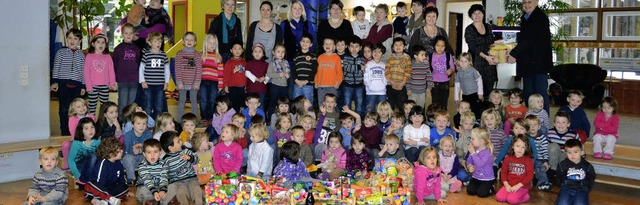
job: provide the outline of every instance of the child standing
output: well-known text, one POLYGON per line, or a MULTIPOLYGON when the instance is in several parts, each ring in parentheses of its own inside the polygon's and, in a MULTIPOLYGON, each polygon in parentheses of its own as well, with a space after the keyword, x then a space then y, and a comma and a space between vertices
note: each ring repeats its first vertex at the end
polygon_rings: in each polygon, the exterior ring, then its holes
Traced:
POLYGON ((477 70, 472 67, 473 63, 472 57, 470 53, 465 52, 459 55, 458 65, 460 66, 456 75, 455 74, 454 95, 454 102, 460 102, 460 95, 462 95, 462 100, 469 102, 471 109, 475 114, 480 115, 481 113, 481 100, 484 99, 483 82, 481 76, 477 70))
POLYGON ((384 140, 385 142, 382 150, 378 153, 378 157, 381 158, 393 158, 397 160, 402 159, 400 158, 405 158, 405 153, 402 148, 401 150, 400 147, 400 138, 395 135, 392 134, 385 136, 384 140))
POLYGON ((97 156, 100 160, 96 162, 91 173, 91 181, 89 181, 85 187, 85 197, 91 199, 92 204, 120 204, 121 200, 124 199, 128 192, 128 187, 125 182, 124 169, 123 165, 121 161, 123 153, 123 146, 116 138, 109 138, 104 141, 98 148, 96 151, 97 156))
POLYGON ((182 143, 177 132, 173 131, 166 131, 160 138, 160 143, 164 152, 166 153, 163 159, 168 166, 169 190, 175 189, 176 193, 168 192, 166 198, 171 199, 175 196, 180 204, 189 204, 194 201, 196 205, 203 205, 203 193, 198 181, 193 165, 199 161, 198 156, 190 150, 182 148, 182 143), (178 193, 177 190, 183 190, 178 193))
POLYGON ((100 113, 98 117, 97 123, 100 134, 101 139, 112 137, 122 140, 123 134, 120 120, 118 117, 118 107, 114 102, 108 101, 101 106, 100 113))
POLYGON ((107 46, 108 42, 107 37, 101 33, 93 37, 91 41, 87 56, 86 57, 84 65, 84 73, 86 89, 89 99, 89 112, 95 114, 98 100, 98 96, 101 105, 108 101, 108 94, 109 90, 115 90, 115 80, 114 65, 107 46))
POLYGON ((460 164, 457 156, 455 153, 456 148, 454 143, 454 139, 452 135, 447 135, 441 139, 439 146, 440 151, 438 152, 440 164, 440 168, 442 169, 442 174, 443 180, 442 182, 443 190, 447 190, 452 193, 460 191, 462 186, 462 182, 456 177, 462 174, 466 175, 465 169, 460 169, 460 164))
POLYGON ((467 147, 469 154, 467 161, 467 170, 473 174, 467 187, 467 193, 470 195, 476 195, 483 198, 489 196, 494 193, 494 188, 493 186, 495 178, 493 168, 493 158, 492 153, 494 148, 490 139, 490 133, 488 129, 480 127, 482 128, 474 128, 472 132, 471 142, 467 147))
POLYGON ((416 158, 419 153, 426 147, 430 146, 430 141, 431 131, 429 127, 425 123, 424 109, 420 106, 414 106, 409 114, 411 123, 405 126, 403 132, 404 132, 403 136, 405 148, 407 151, 407 157, 410 162, 415 162, 420 158, 416 158))
MULTIPOLYGON (((442 108, 446 110, 448 105, 449 93, 449 76, 455 72, 455 67, 453 54, 448 53, 445 51, 447 39, 443 36, 436 36, 434 40, 434 44, 435 52, 430 54, 429 58, 429 62, 431 70, 432 70, 434 87, 431 91, 432 103, 438 104, 442 108)), ((470 70, 471 74, 471 77, 474 77, 476 81, 478 75, 473 74, 473 70, 470 70)), ((469 95, 477 95, 470 92, 474 90, 471 87, 469 90, 469 95)), ((480 92, 481 88, 476 91, 480 92)))
POLYGON ((84 75, 83 69, 85 57, 81 49, 77 49, 82 38, 82 33, 78 28, 73 28, 65 33, 67 46, 57 51, 53 65, 51 85, 50 87, 51 91, 57 92, 57 96, 59 100, 59 109, 60 129, 62 135, 69 135, 71 130, 75 130, 75 127, 71 127, 67 122, 69 121, 70 106, 72 105, 72 100, 85 94, 84 75))
POLYGON ((123 25, 121 30, 124 41, 116 46, 112 54, 112 59, 115 73, 115 77, 118 87, 118 111, 122 113, 125 106, 133 103, 136 98, 139 85, 139 69, 141 57, 140 52, 140 48, 133 43, 133 38, 135 34, 134 28, 132 24, 128 23, 123 25))
POLYGON ((222 91, 223 87, 223 65, 221 56, 218 49, 218 41, 215 34, 207 34, 204 40, 202 51, 202 77, 200 85, 200 112, 202 118, 206 120, 210 120, 210 116, 214 115, 214 107, 218 93, 222 91))
POLYGON ((550 121, 549 116, 546 110, 544 110, 544 104, 543 97, 538 94, 534 94, 529 97, 528 102, 529 108, 525 116, 533 115, 537 116, 540 121, 540 131, 543 133, 547 133, 550 127, 550 121))
POLYGON ((366 146, 367 151, 369 152, 370 156, 374 156, 374 159, 377 159, 378 154, 380 151, 380 146, 382 138, 382 133, 377 126, 377 122, 378 114, 374 112, 368 112, 365 116, 363 124, 364 126, 357 132, 364 137, 364 142, 366 146))
POLYGON ((616 114, 617 106, 617 101, 612 97, 607 96, 603 99, 600 106, 600 112, 597 113, 594 122, 595 130, 595 134, 593 139, 594 143, 593 154, 594 152, 594 159, 603 158, 608 160, 613 159, 614 148, 617 138, 618 140, 619 119, 616 114), (602 143, 606 144, 605 145, 603 150, 602 143), (604 149, 604 155, 602 154, 604 149))
POLYGON ((366 171, 372 169, 373 160, 369 154, 365 149, 364 139, 363 136, 357 133, 354 133, 351 142, 351 149, 347 152, 346 157, 347 162, 345 167, 347 172, 355 173, 359 171, 366 171))
POLYGON ((202 58, 200 53, 195 51, 194 47, 196 44, 196 35, 192 32, 186 32, 183 37, 184 48, 177 52, 175 60, 175 79, 179 93, 178 113, 176 114, 179 116, 178 121, 182 121, 182 116, 184 112, 185 103, 186 103, 187 91, 189 94, 189 98, 191 102, 191 112, 197 116, 198 116, 197 99, 197 94, 200 87, 202 76, 202 58))
POLYGON ((353 10, 353 14, 356 18, 355 20, 351 22, 352 27, 354 35, 361 39, 366 39, 368 36, 371 26, 370 22, 366 19, 365 20, 366 14, 365 10, 363 6, 355 6, 353 10))
POLYGON ((274 151, 269 145, 266 141, 269 135, 267 128, 264 124, 254 124, 249 128, 248 132, 250 136, 252 143, 249 147, 248 156, 247 171, 247 175, 260 178, 267 179, 271 176, 271 172, 273 167, 273 157, 274 151))
POLYGON ((83 185, 91 179, 90 176, 97 159, 95 154, 97 149, 101 142, 98 135, 96 135, 95 122, 90 118, 82 118, 79 122, 75 132, 74 140, 71 146, 68 157, 68 165, 76 183, 83 185))
POLYGON ((305 137, 305 131, 303 127, 299 125, 293 127, 291 133, 292 133, 291 138, 291 140, 296 142, 300 144, 300 157, 299 157, 304 163, 307 167, 312 164, 313 164, 314 160, 314 157, 310 147, 308 144, 304 143, 305 137))
POLYGON ((362 41, 354 35, 349 42, 349 53, 344 56, 342 61, 343 71, 343 77, 342 90, 341 95, 344 100, 342 104, 351 107, 352 100, 355 104, 355 112, 359 114, 363 114, 364 110, 363 106, 364 94, 363 86, 364 68, 365 65, 364 58, 359 54, 360 52, 362 41))
MULTIPOLYGON (((386 48, 380 44, 375 44, 373 47, 368 49, 373 57, 370 61, 366 63, 364 72, 363 77, 363 82, 365 86, 366 92, 366 100, 367 104, 365 109, 366 113, 371 112, 375 109, 377 104, 381 102, 386 100, 386 93, 387 79, 385 76, 385 68, 386 64, 382 60, 382 56, 385 52, 386 48)), ((367 53, 367 47, 365 47, 365 53, 367 53)))
POLYGON ((330 93, 335 95, 337 94, 337 90, 343 79, 342 65, 340 57, 334 52, 335 48, 335 40, 331 38, 325 38, 323 42, 323 48, 325 52, 318 57, 318 67, 316 75, 314 80, 318 95, 318 106, 322 106, 325 101, 325 95, 330 93))
POLYGON ((389 84, 387 87, 387 96, 393 96, 388 99, 391 105, 392 109, 402 109, 402 103, 408 99, 407 91, 405 86, 411 76, 412 71, 411 69, 412 65, 411 58, 408 54, 404 53, 404 49, 406 45, 405 39, 399 37, 393 38, 393 54, 387 59, 386 64, 385 76, 389 84))
POLYGON ((140 176, 137 183, 136 198, 145 205, 148 202, 159 202, 159 204, 164 205, 168 204, 171 199, 166 197, 169 195, 175 195, 174 187, 168 187, 169 180, 168 177, 168 164, 166 164, 164 160, 160 159, 161 152, 161 146, 159 141, 155 139, 144 140, 143 149, 144 160, 140 164, 137 170, 140 176))
POLYGON ((149 139, 152 139, 152 135, 150 131, 146 129, 146 123, 147 115, 141 112, 133 113, 133 129, 125 134, 124 140, 125 154, 122 160, 122 163, 126 169, 127 173, 127 182, 132 185, 135 181, 135 171, 138 166, 144 159, 143 152, 143 142, 149 139))
POLYGON ((242 58, 244 50, 240 42, 234 42, 230 51, 234 57, 228 60, 224 65, 224 74, 223 72, 224 79, 223 84, 225 93, 232 93, 229 97, 234 110, 241 110, 243 104, 242 102, 245 98, 245 93, 246 79, 245 73, 247 64, 245 60, 242 58))
POLYGON ((332 180, 337 178, 342 175, 345 170, 346 166, 346 153, 343 147, 342 142, 342 135, 338 132, 333 132, 329 134, 329 145, 327 149, 325 149, 322 155, 321 162, 322 163, 327 165, 327 168, 323 170, 322 179, 328 180, 332 180))
POLYGON ((522 104, 523 100, 522 94, 522 90, 518 88, 513 88, 507 92, 509 99, 510 104, 505 107, 505 118, 506 118, 504 126, 504 132, 508 135, 512 125, 515 121, 515 120, 520 118, 524 118, 528 110, 526 106, 522 104))
POLYGON ((414 188, 416 191, 416 197, 418 201, 417 205, 424 205, 424 199, 434 199, 438 201, 438 203, 445 203, 448 201, 443 198, 446 198, 446 192, 441 190, 441 181, 442 179, 441 174, 442 170, 439 166, 438 158, 438 154, 435 148, 429 147, 420 152, 419 159, 420 160, 414 163, 415 167, 414 188))
POLYGON ((293 60, 293 76, 295 84, 293 97, 296 98, 299 96, 304 95, 309 102, 314 102, 314 79, 317 71, 318 65, 317 57, 315 53, 310 51, 313 44, 313 38, 310 34, 305 32, 302 35, 300 42, 300 51, 297 52, 296 56, 293 60))
POLYGON ((481 118, 481 126, 487 129, 490 133, 490 137, 493 147, 492 151, 492 156, 498 156, 504 145, 507 138, 503 131, 499 129, 502 121, 498 112, 491 109, 487 109, 482 113, 481 118))
POLYGON ((339 56, 342 60, 346 54, 346 39, 342 38, 336 38, 336 51, 335 51, 338 56, 339 56))
POLYGON ((589 204, 589 194, 592 189, 596 176, 593 166, 583 158, 584 152, 581 142, 577 139, 570 139, 566 141, 566 155, 567 159, 563 160, 558 166, 558 182, 561 186, 556 203, 557 204, 589 204))
POLYGON ((269 63, 269 67, 267 71, 267 76, 271 84, 269 87, 269 97, 270 101, 268 105, 270 113, 272 114, 276 112, 275 107, 278 98, 282 96, 288 97, 288 89, 287 87, 291 72, 289 62, 285 58, 285 48, 283 44, 279 44, 274 47, 273 52, 274 59, 269 63))
POLYGON ((531 182, 533 179, 533 171, 532 150, 526 135, 519 134, 515 136, 512 146, 510 146, 507 157, 504 160, 501 171, 501 179, 504 186, 496 193, 496 200, 500 202, 507 202, 510 204, 518 204, 526 202, 530 199, 529 192, 531 182))
MULTIPOLYGON (((258 43, 253 45, 252 52, 253 59, 247 63, 245 74, 249 81, 247 83, 247 94, 257 94, 260 98, 260 102, 265 102, 265 97, 267 93, 267 84, 269 77, 266 76, 269 67, 269 63, 265 60, 264 55, 265 52, 263 44, 258 43)), ((265 110, 264 103, 260 105, 261 110, 265 110)))
POLYGON ((416 45, 413 49, 413 55, 414 59, 412 62, 412 69, 411 76, 410 80, 407 85, 408 98, 414 101, 416 105, 423 107, 426 106, 426 93, 429 93, 434 86, 431 72, 430 65, 426 63, 426 49, 420 45, 416 45))
POLYGON ((440 142, 440 139, 444 137, 449 135, 454 136, 455 132, 447 126, 450 124, 450 120, 449 113, 445 110, 440 110, 435 113, 435 127, 430 129, 430 145, 434 147, 441 147, 439 146, 440 142))
POLYGON ((547 177, 546 173, 550 166, 549 165, 548 141, 546 133, 540 133, 540 122, 538 118, 534 115, 530 115, 525 118, 526 123, 529 127, 527 134, 534 139, 535 145, 535 150, 533 150, 537 152, 536 158, 537 157, 534 161, 535 176, 537 181, 537 189, 546 191, 551 190, 552 186, 547 177))
POLYGON ((196 126, 197 122, 197 117, 195 114, 191 113, 187 113, 182 116, 182 120, 181 124, 182 130, 179 137, 185 146, 184 147, 197 149, 197 147, 192 147, 194 146, 190 143, 192 137, 195 133, 196 126))
POLYGON ((285 177, 289 181, 295 180, 299 180, 303 178, 309 178, 310 176, 303 162, 299 159, 300 145, 296 142, 292 141, 285 143, 279 151, 280 153, 280 161, 277 166, 273 170, 274 176, 281 176, 285 177))
POLYGON ((210 137, 210 141, 216 143, 219 135, 222 131, 222 127, 227 124, 228 124, 232 121, 232 117, 236 112, 232 107, 229 99, 227 95, 222 95, 217 97, 215 102, 216 106, 216 111, 212 119, 211 125, 213 128, 214 134, 210 137))
POLYGON ((406 3, 399 1, 396 6, 397 15, 393 22, 393 27, 394 33, 393 37, 400 37, 406 40, 408 39, 407 35, 407 25, 409 20, 407 16, 408 9, 406 3))
POLYGON ((229 124, 224 126, 220 135, 220 142, 216 145, 214 149, 213 160, 214 168, 217 173, 225 174, 231 172, 239 172, 242 164, 242 148, 239 144, 233 141, 240 137, 240 129, 237 125, 229 124))
POLYGON ((57 167, 58 161, 58 149, 51 147, 45 147, 39 151, 39 163, 41 166, 40 170, 36 172, 32 180, 33 184, 28 191, 27 200, 27 204, 63 204, 66 202, 68 195, 68 180, 64 171, 57 167))
POLYGON ((146 104, 144 109, 147 114, 154 118, 163 112, 164 103, 166 103, 166 98, 164 94, 170 79, 169 65, 166 53, 161 50, 162 40, 162 34, 155 32, 151 32, 147 39, 147 43, 152 47, 143 54, 141 63, 139 69, 139 81, 141 84, 145 94, 146 104))

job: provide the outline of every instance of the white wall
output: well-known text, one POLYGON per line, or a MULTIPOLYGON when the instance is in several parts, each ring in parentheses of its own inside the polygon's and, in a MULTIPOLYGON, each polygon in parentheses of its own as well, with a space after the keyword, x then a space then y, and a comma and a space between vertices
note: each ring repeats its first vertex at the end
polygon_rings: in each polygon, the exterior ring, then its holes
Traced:
MULTIPOLYGON (((467 2, 451 3, 447 3, 447 8, 446 12, 440 12, 440 18, 438 19, 446 19, 444 28, 448 33, 449 29, 449 12, 460 13, 464 14, 463 15, 462 36, 462 52, 467 52, 468 50, 468 46, 464 37, 465 29, 469 24, 474 23, 472 19, 468 17, 468 9, 474 4, 483 4, 481 3, 483 2, 480 1, 476 2, 467 2)), ((450 39, 450 41, 454 41, 456 39, 450 39)), ((450 33, 449 36, 451 36, 450 33)))
MULTIPOLYGON (((0 77, 0 92, 2 96, 0 100, 0 143, 13 142, 48 138, 50 136, 49 80, 49 1, 35 0, 23 0, 21 1, 1 1, 0 6, 0 28, 0 49, 0 77), (28 86, 21 86, 20 75, 20 65, 28 65, 28 86)), ((37 169, 37 153, 33 159, 33 150, 30 155, 19 153, 12 153, 0 155, 0 165, 3 173, 0 177, 0 182, 31 178, 37 169), (22 156, 31 156, 27 158, 22 156)))
POLYGON ((486 3, 487 4, 485 8, 486 12, 485 18, 487 23, 491 20, 493 20, 494 24, 497 24, 497 17, 503 17, 507 14, 504 8, 504 0, 487 0, 486 3))

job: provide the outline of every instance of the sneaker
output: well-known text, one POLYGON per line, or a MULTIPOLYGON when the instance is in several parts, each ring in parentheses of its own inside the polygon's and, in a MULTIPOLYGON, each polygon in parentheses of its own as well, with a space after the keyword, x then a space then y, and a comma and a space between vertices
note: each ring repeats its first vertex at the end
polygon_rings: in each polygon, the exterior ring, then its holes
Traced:
POLYGON ((120 205, 121 203, 121 199, 116 198, 114 197, 110 197, 109 202, 110 205, 120 205))
POLYGON ((103 200, 96 200, 95 204, 93 205, 109 205, 109 203, 107 201, 103 200))
POLYGON ((134 187, 135 185, 135 179, 127 179, 126 185, 130 187, 134 187))
POLYGON ((614 157, 610 154, 605 154, 603 158, 603 159, 608 160, 612 160, 613 158, 614 157))
POLYGON ((463 185, 466 187, 467 185, 468 187, 469 181, 466 181, 464 183, 463 181, 463 185))
POLYGON ((550 191, 552 187, 552 184, 549 182, 545 182, 541 183, 539 186, 538 184, 538 189, 544 191, 550 191))
POLYGON ((601 159, 602 157, 602 153, 601 152, 597 152, 593 154, 595 155, 593 157, 597 159, 601 159))

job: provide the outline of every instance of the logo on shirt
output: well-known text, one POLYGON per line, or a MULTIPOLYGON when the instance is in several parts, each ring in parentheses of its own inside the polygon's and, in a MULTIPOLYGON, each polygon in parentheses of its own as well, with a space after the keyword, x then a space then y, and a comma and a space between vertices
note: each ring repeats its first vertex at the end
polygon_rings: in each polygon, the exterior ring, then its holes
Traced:
POLYGON ((524 164, 516 163, 509 163, 509 173, 516 175, 521 175, 525 173, 525 168, 524 164))
POLYGON ((159 67, 163 65, 163 63, 162 59, 151 59, 151 67, 159 67))
POLYGON ((136 52, 135 52, 132 50, 125 50, 123 56, 124 60, 135 60, 136 56, 136 52))
POLYGON ((104 71, 105 65, 106 64, 105 61, 101 60, 96 60, 92 62, 94 69, 96 72, 100 73, 104 71))
POLYGON ((368 25, 360 25, 358 26, 359 30, 365 31, 367 26, 368 25))
POLYGON ((234 69, 233 73, 234 72, 235 73, 240 73, 245 71, 245 68, 241 65, 237 65, 234 69))
POLYGON ((194 58, 192 57, 185 57, 187 61, 188 66, 190 66, 190 68, 194 69, 196 63, 194 58))
POLYGON ((585 179, 586 175, 585 171, 582 169, 578 168, 578 169, 572 167, 568 169, 567 174, 567 179, 569 180, 576 181, 580 181, 585 179))

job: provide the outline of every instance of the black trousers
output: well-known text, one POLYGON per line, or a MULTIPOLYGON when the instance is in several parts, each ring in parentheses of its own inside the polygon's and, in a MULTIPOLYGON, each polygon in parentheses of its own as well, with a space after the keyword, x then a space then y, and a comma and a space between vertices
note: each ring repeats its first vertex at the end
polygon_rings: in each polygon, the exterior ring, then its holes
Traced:
POLYGON ((486 181, 482 181, 474 178, 472 177, 469 182, 468 186, 467 187, 467 193, 470 195, 476 195, 483 198, 486 197, 493 195, 495 192, 493 185, 495 180, 486 181))
POLYGON ((396 90, 391 87, 393 86, 388 85, 386 89, 387 97, 388 101, 393 109, 398 109, 399 111, 403 111, 403 106, 404 102, 408 99, 407 91, 405 86, 400 90, 396 90))
POLYGON ((448 105, 449 93, 450 86, 448 81, 444 82, 434 82, 434 86, 431 91, 432 99, 432 103, 438 104, 442 109, 447 110, 448 105))

